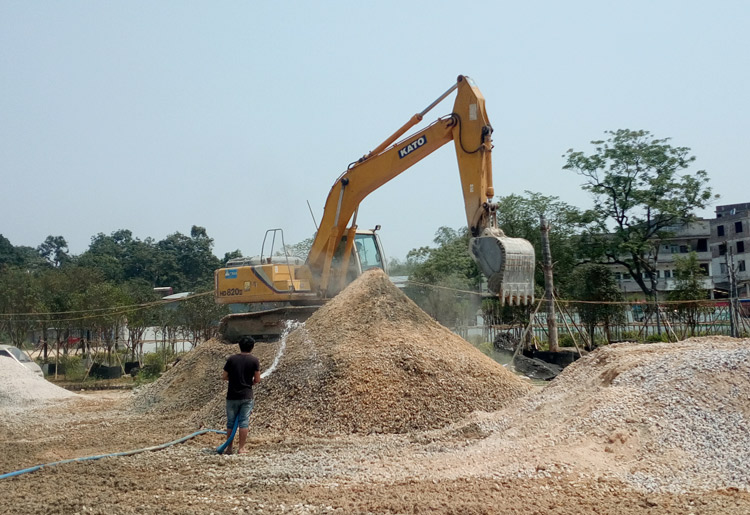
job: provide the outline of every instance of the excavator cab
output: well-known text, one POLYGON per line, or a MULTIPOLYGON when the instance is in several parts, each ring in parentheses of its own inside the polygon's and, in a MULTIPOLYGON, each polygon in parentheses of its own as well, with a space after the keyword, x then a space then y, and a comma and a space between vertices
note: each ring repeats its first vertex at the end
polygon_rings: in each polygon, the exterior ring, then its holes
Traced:
POLYGON ((379 226, 372 230, 365 230, 357 229, 354 238, 354 243, 351 248, 351 254, 345 267, 343 266, 347 244, 347 235, 342 238, 332 258, 331 270, 340 270, 339 274, 345 272, 345 276, 329 283, 327 293, 330 298, 335 295, 367 270, 378 268, 387 273, 387 265, 381 242, 377 232, 379 226))
POLYGON ((379 268, 388 273, 387 266, 381 244, 380 239, 375 230, 369 231, 358 231, 355 237, 355 249, 360 274, 373 268, 379 268))

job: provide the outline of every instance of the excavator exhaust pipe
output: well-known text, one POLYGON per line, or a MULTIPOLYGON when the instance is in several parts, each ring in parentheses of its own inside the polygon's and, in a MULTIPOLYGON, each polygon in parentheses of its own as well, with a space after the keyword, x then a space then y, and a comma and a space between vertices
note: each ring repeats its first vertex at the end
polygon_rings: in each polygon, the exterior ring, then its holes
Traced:
POLYGON ((488 289, 499 296, 501 304, 522 305, 533 303, 534 293, 535 252, 531 243, 524 239, 506 237, 502 230, 494 228, 486 228, 479 236, 470 239, 470 254, 488 280, 488 289))

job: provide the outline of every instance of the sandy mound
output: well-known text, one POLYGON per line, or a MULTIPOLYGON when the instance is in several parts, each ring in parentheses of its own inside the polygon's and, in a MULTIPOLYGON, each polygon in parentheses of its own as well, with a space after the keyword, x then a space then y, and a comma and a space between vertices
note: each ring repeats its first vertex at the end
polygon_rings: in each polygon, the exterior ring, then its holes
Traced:
MULTIPOLYGON (((410 300, 379 270, 365 274, 310 318, 305 325, 289 335, 277 370, 256 387, 256 408, 251 425, 252 433, 283 432, 307 434, 354 433, 396 433, 442 427, 476 410, 492 411, 529 392, 530 386, 428 316, 410 300)), ((216 342, 206 342, 138 397, 138 404, 166 411, 191 407, 198 410, 197 419, 205 425, 220 426, 224 424, 224 389, 218 378, 226 353, 216 342)), ((261 360, 262 367, 268 367, 278 346, 260 343, 254 352, 261 360)))
POLYGON ((8 358, 0 358, 0 408, 14 408, 32 405, 37 402, 74 397, 74 394, 49 382, 18 363, 8 358))

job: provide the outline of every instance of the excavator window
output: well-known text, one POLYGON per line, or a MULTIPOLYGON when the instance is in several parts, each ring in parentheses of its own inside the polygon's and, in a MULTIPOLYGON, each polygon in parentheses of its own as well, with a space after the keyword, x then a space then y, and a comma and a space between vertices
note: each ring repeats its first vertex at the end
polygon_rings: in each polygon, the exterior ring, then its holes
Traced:
POLYGON ((377 268, 384 269, 382 258, 379 245, 375 235, 373 234, 357 234, 355 237, 355 244, 360 263, 361 269, 363 272, 372 268, 377 268))

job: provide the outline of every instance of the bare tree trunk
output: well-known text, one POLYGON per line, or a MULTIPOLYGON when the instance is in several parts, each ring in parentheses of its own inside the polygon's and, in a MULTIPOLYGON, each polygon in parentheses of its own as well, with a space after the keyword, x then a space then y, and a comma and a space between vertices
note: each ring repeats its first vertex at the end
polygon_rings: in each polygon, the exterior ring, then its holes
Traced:
POLYGON ((555 306, 554 301, 553 267, 549 241, 549 234, 550 226, 543 214, 540 217, 543 263, 545 286, 545 292, 548 332, 549 336, 549 350, 552 352, 559 352, 558 335, 555 306))

